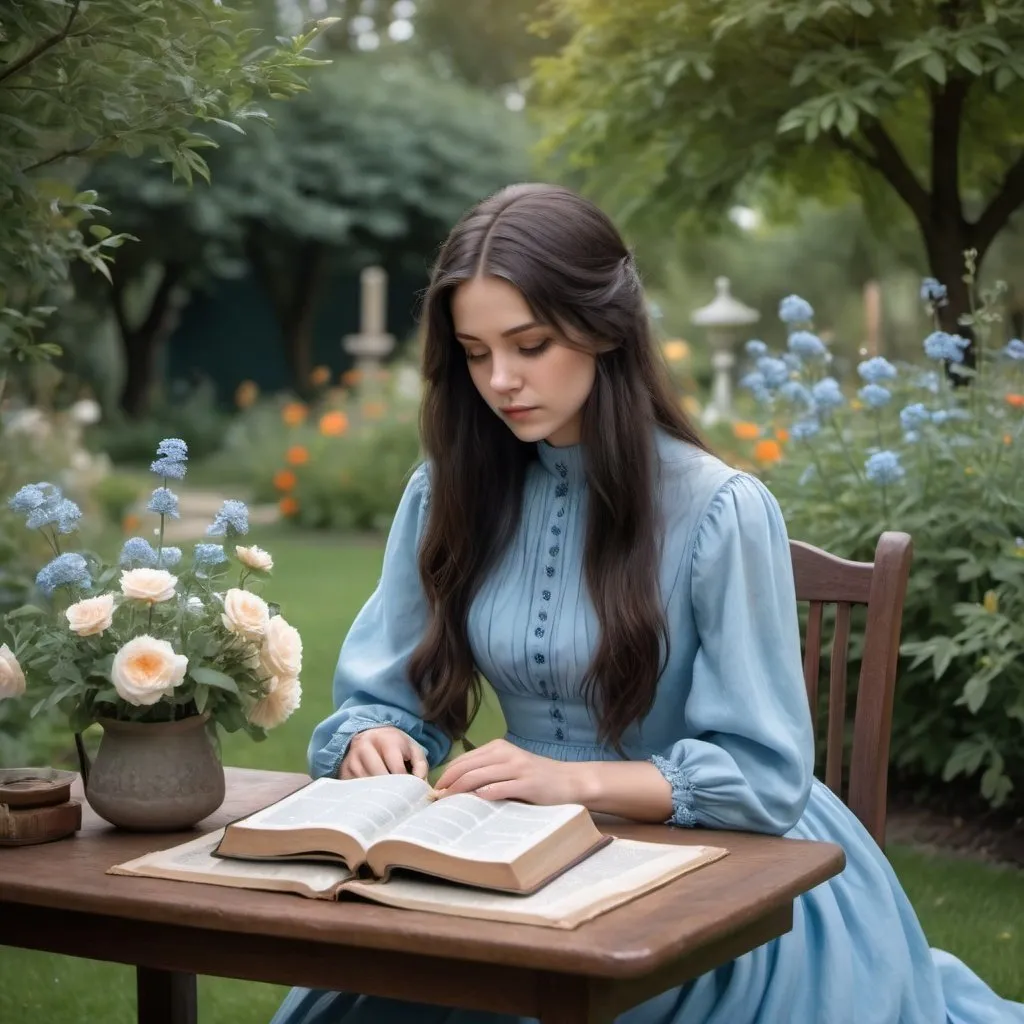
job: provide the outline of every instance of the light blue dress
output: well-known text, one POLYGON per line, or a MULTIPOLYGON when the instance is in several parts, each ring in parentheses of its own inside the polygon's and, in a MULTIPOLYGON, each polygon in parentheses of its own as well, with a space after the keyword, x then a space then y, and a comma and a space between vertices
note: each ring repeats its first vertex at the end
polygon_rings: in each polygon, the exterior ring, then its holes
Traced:
MULTIPOLYGON (((659 432, 660 500, 666 529, 660 576, 670 630, 670 656, 651 712, 623 741, 629 759, 650 759, 672 784, 675 826, 747 830, 834 842, 844 847, 848 864, 840 875, 796 900, 791 932, 678 989, 669 991, 618 1017, 619 1024, 1001 1024, 1024 1024, 1024 1006, 1001 999, 958 959, 930 947, 884 854, 844 804, 812 776, 812 733, 802 674, 798 622, 787 534, 777 503, 759 481, 659 432)), ((583 583, 582 562, 588 496, 581 448, 554 448, 542 442, 527 478, 521 526, 503 560, 486 582, 471 608, 468 631, 477 666, 498 694, 511 742, 542 756, 569 761, 614 760, 617 755, 596 742, 596 730, 580 693, 580 680, 594 650, 598 624, 583 583)), ((379 584, 342 645, 334 683, 335 712, 315 729, 309 749, 312 776, 334 775, 355 733, 388 723, 411 733, 436 767, 449 752, 449 738, 421 720, 404 668, 425 624, 425 606, 417 575, 416 552, 429 498, 429 471, 421 466, 411 478, 392 525, 379 584)), ((507 1016, 296 988, 285 999, 273 1024, 499 1024, 507 1016)))

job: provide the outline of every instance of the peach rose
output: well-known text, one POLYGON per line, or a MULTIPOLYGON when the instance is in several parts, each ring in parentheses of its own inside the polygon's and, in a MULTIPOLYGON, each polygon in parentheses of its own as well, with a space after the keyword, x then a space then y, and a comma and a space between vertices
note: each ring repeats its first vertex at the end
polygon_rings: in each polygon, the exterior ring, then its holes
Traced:
POLYGON ((302 658, 302 643, 300 635, 296 628, 290 625, 281 615, 271 617, 266 627, 261 655, 261 664, 268 675, 285 677, 292 676, 297 677, 301 674, 302 658))
POLYGON ((123 571, 121 577, 121 589, 126 598, 142 601, 151 605, 168 601, 174 597, 177 577, 163 569, 147 568, 137 568, 123 571))
POLYGON ((264 729, 271 729, 281 724, 301 705, 301 687, 298 679, 294 677, 274 677, 268 682, 264 696, 253 705, 248 714, 248 719, 251 724, 264 729))
POLYGON ((169 642, 146 635, 140 635, 127 642, 114 656, 110 677, 119 696, 129 703, 137 706, 154 704, 183 681, 188 665, 188 659, 183 655, 177 654, 169 642))
POLYGON ((224 594, 224 611, 222 618, 224 626, 230 631, 242 634, 250 638, 263 636, 270 618, 269 608, 266 602, 255 594, 238 588, 231 588, 224 594))
POLYGON ((65 614, 71 631, 80 636, 100 635, 111 626, 114 607, 114 594, 106 594, 81 600, 67 608, 65 614))
POLYGON ((254 545, 249 547, 236 546, 235 550, 238 558, 247 568, 267 572, 273 568, 273 559, 268 552, 254 545))
POLYGON ((0 647, 0 700, 20 697, 26 692, 26 680, 22 669, 14 654, 5 642, 0 647))

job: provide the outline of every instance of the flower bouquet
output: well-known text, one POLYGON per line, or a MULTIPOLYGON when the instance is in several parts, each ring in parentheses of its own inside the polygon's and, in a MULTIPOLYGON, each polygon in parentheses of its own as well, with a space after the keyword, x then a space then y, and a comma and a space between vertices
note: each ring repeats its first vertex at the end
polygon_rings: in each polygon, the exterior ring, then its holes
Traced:
POLYGON ((156 545, 139 535, 124 542, 117 564, 108 564, 94 553, 62 551, 64 539, 75 532, 82 512, 48 482, 24 486, 9 500, 9 508, 25 516, 27 528, 41 531, 54 555, 35 577, 40 603, 21 606, 4 618, 5 643, 0 646, 0 699, 36 695, 32 716, 59 707, 75 733, 88 800, 96 811, 113 824, 143 829, 176 829, 191 825, 217 808, 224 799, 223 770, 216 751, 217 726, 228 732, 245 730, 257 741, 300 706, 301 639, 296 629, 253 590, 272 571, 271 555, 257 547, 235 544, 230 555, 225 546, 248 532, 248 512, 243 502, 226 500, 206 532, 214 540, 195 544, 188 566, 180 548, 163 544, 166 522, 179 516, 179 499, 167 485, 186 476, 188 446, 179 438, 162 440, 150 469, 161 481, 146 506, 159 520, 156 545), (94 765, 90 765, 80 734, 94 722, 105 730, 94 765))

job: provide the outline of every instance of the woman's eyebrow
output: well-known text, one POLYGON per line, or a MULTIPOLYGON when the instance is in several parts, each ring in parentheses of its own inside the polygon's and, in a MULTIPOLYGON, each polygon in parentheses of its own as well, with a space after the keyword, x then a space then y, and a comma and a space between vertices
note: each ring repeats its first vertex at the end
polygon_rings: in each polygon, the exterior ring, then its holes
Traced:
MULTIPOLYGON (((531 321, 508 329, 502 332, 501 336, 507 338, 534 328, 544 326, 536 321, 531 321)), ((462 332, 456 332, 456 338, 469 341, 482 341, 478 337, 462 332)))

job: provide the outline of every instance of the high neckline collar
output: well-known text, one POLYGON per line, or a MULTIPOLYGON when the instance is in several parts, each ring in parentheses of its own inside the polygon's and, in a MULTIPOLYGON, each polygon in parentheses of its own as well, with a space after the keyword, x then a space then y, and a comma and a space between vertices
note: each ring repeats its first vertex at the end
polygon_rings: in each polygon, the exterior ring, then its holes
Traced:
POLYGON ((582 443, 566 446, 554 446, 543 440, 537 443, 538 458, 544 469, 552 475, 573 485, 582 484, 586 479, 584 451, 582 443))

